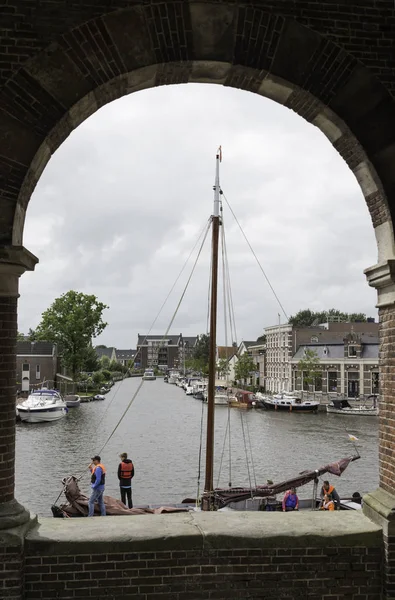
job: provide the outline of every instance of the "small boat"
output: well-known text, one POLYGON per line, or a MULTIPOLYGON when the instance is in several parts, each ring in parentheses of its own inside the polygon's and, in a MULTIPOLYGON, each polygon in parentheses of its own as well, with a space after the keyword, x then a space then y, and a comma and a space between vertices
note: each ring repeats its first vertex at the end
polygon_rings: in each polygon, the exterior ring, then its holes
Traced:
POLYGON ((101 401, 105 400, 105 396, 100 394, 96 394, 98 395, 93 396, 93 400, 100 401, 101 401))
POLYGON ((302 400, 302 399, 284 392, 284 393, 277 394, 271 397, 262 398, 262 404, 266 409, 286 411, 291 412, 304 412, 309 413, 318 411, 318 409, 320 402, 315 400, 302 400))
POLYGON ((365 402, 361 402, 360 404, 352 405, 349 403, 347 399, 334 399, 331 403, 326 406, 327 413, 334 414, 348 415, 361 416, 377 416, 379 412, 378 406, 367 406, 365 402))
POLYGON ((180 375, 181 374, 177 371, 170 371, 168 377, 168 383, 171 384, 176 384, 180 375))
POLYGON ((91 397, 93 396, 80 396, 80 402, 83 403, 91 402, 93 398, 91 397))
POLYGON ((62 418, 66 416, 68 410, 65 402, 60 394, 57 390, 50 390, 42 387, 41 389, 31 392, 26 400, 17 405, 17 412, 22 422, 36 423, 54 421, 62 418))
POLYGON ((64 398, 65 403, 68 408, 76 407, 80 406, 81 400, 80 396, 73 394, 69 394, 71 395, 66 395, 64 398))
POLYGON ((233 396, 229 397, 229 403, 231 407, 247 409, 253 408, 257 405, 255 394, 248 391, 241 390, 236 392, 233 396))
MULTIPOLYGON (((78 484, 78 478, 74 476, 69 476, 62 479, 63 491, 66 497, 67 503, 58 506, 54 504, 51 508, 53 516, 57 518, 84 517, 88 517, 88 507, 89 497, 83 494, 80 490, 78 484)), ((104 495, 104 501, 107 516, 111 516, 151 514, 158 514, 190 511, 192 508, 184 504, 165 506, 147 506, 128 508, 119 500, 110 496, 104 495)), ((97 504, 95 506, 95 513, 100 514, 97 504)))
POLYGON ((146 369, 142 377, 143 380, 156 380, 156 376, 153 369, 146 369))

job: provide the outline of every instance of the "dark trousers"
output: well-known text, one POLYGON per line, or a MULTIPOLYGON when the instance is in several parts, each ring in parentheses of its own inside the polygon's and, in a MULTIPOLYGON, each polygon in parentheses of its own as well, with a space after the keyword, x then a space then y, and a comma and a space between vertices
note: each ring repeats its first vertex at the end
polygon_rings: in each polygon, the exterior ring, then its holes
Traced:
POLYGON ((133 507, 132 496, 132 489, 131 487, 127 488, 123 487, 120 487, 121 498, 122 502, 126 505, 126 497, 128 501, 128 507, 131 508, 133 507))

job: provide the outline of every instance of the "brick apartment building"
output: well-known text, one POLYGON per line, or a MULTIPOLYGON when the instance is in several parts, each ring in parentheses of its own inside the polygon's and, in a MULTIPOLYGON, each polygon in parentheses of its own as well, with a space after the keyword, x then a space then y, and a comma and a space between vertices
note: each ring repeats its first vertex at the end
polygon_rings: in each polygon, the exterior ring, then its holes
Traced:
POLYGON ((138 334, 136 366, 144 369, 148 367, 158 368, 164 370, 171 368, 177 368, 182 369, 186 360, 192 356, 193 350, 198 337, 183 337, 181 333, 177 335, 142 335, 138 334))

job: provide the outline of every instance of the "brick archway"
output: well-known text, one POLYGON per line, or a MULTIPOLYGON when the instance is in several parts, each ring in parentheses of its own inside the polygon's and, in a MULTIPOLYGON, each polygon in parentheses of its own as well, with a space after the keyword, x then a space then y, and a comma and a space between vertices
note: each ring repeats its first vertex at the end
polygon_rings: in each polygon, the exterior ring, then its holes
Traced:
MULTIPOLYGON (((161 85, 194 82, 216 83, 260 94, 281 103, 321 129, 352 170, 360 184, 370 213, 378 245, 378 265, 367 270, 368 282, 379 290, 379 304, 382 324, 381 343, 382 390, 380 434, 380 487, 391 498, 395 497, 395 471, 393 399, 395 360, 391 349, 395 333, 395 248, 393 231, 395 184, 393 165, 395 161, 395 62, 388 55, 393 40, 387 24, 395 13, 386 0, 376 0, 373 7, 349 0, 306 2, 290 0, 252 0, 248 3, 238 0, 187 1, 183 0, 107 0, 72 3, 62 0, 32 2, 11 0, 3 7, 0 72, 0 346, 0 433, 2 439, 0 477, 0 530, 24 521, 23 511, 14 500, 16 300, 20 273, 35 266, 36 259, 22 247, 25 213, 33 190, 52 154, 78 125, 103 105, 133 91, 161 85)), ((386 539, 389 544, 395 525, 386 528, 386 539)), ((382 496, 379 501, 389 507, 392 500, 382 496)))

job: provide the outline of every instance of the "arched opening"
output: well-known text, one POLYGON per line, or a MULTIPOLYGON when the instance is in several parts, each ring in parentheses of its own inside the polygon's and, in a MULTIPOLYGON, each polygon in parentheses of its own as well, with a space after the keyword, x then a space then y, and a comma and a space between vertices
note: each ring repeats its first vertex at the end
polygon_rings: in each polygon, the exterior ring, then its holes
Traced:
MULTIPOLYGON (((1 71, 3 85, 0 95, 1 176, 0 253, 2 334, 0 348, 2 359, 0 370, 4 387, 1 393, 1 433, 5 441, 0 483, 1 529, 24 522, 27 516, 14 500, 15 379, 14 375, 18 279, 25 270, 33 270, 37 260, 21 247, 26 210, 33 190, 50 157, 75 127, 104 104, 136 90, 162 85, 192 82, 211 82, 255 92, 280 102, 320 128, 343 157, 360 182, 371 217, 378 244, 378 265, 367 270, 369 283, 378 289, 381 320, 382 399, 380 417, 380 500, 382 509, 371 503, 371 512, 377 510, 386 522, 384 536, 388 545, 393 537, 392 529, 385 520, 391 512, 395 467, 392 448, 393 382, 394 361, 391 348, 395 327, 395 272, 392 210, 394 187, 393 173, 395 106, 390 92, 393 76, 389 61, 376 58, 387 55, 387 49, 379 42, 370 71, 365 65, 364 38, 355 27, 357 45, 350 32, 350 22, 364 9, 353 6, 351 15, 338 17, 347 32, 337 25, 336 17, 347 5, 340 5, 327 16, 328 4, 316 9, 283 0, 280 14, 277 5, 270 1, 249 6, 236 2, 169 2, 141 4, 108 12, 100 6, 71 8, 67 3, 52 15, 52 6, 23 7, 16 23, 32 42, 22 47, 19 40, 9 44, 17 49, 1 71)), ((360 26, 364 36, 369 29, 381 31, 376 13, 374 23, 360 26)), ((369 40, 368 64, 376 40, 369 40)), ((378 566, 374 582, 377 586, 380 576, 378 566)))

